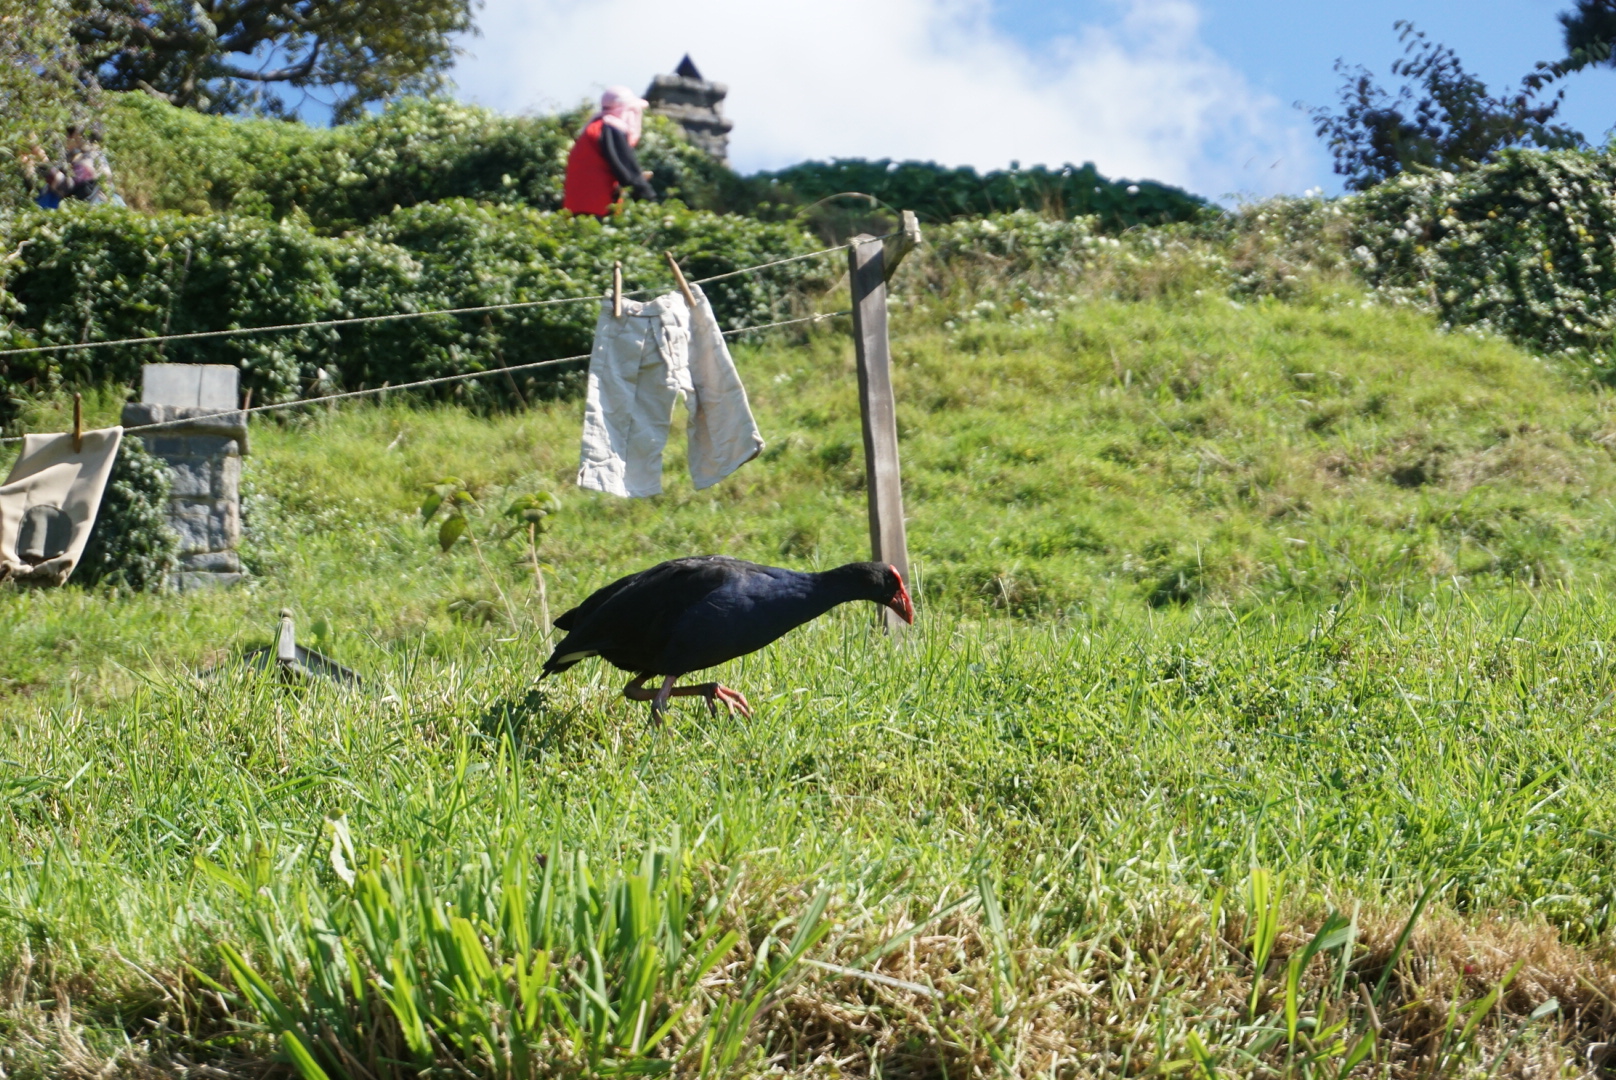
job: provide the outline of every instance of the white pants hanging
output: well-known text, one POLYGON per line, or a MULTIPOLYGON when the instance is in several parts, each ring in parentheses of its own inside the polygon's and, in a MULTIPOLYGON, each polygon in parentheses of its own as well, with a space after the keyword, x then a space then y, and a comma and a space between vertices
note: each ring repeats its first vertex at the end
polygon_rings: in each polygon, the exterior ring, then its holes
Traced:
POLYGON ((689 364, 694 391, 689 404, 690 417, 688 427, 689 465, 694 487, 699 490, 714 485, 760 453, 765 446, 749 406, 748 399, 708 300, 698 286, 691 286, 698 304, 691 321, 689 364))
POLYGON ((692 390, 688 365, 689 311, 681 296, 667 295, 646 303, 623 299, 623 318, 615 318, 607 301, 598 322, 590 362, 578 486, 621 496, 645 497, 661 493, 661 459, 670 426, 673 404, 681 392, 692 390))
POLYGON ((763 448, 745 393, 705 296, 696 288, 698 308, 693 317, 682 296, 671 293, 644 304, 624 299, 622 318, 613 317, 609 301, 603 305, 591 354, 578 486, 622 496, 644 497, 661 493, 661 465, 675 401, 682 393, 690 393, 688 430, 690 471, 697 489, 713 485, 756 455, 763 448))

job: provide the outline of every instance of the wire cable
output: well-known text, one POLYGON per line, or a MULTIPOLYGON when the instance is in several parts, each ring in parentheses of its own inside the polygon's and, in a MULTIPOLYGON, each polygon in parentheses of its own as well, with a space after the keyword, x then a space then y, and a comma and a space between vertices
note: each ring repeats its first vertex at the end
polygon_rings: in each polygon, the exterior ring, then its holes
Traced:
MULTIPOLYGON (((125 434, 163 428, 194 425, 207 420, 268 412, 413 389, 541 368, 589 359, 592 354, 586 353, 473 372, 428 378, 400 384, 335 393, 312 398, 305 398, 192 416, 181 419, 134 426, 122 429, 125 434)), ((722 331, 722 335, 726 337, 808 323, 815 323, 852 314, 848 311, 820 313, 808 316, 722 331)), ((22 442, 24 436, 0 437, 0 445, 22 442)))
MULTIPOLYGON (((143 337, 26 347, 0 350, 0 358, 106 348, 129 345, 155 345, 170 342, 203 340, 310 329, 368 324, 436 316, 452 316, 537 308, 604 299, 600 294, 411 312, 401 312, 255 327, 243 327, 212 331, 199 331, 143 337)), ((695 280, 691 284, 706 284, 844 250, 852 245, 844 244, 695 280)), ((631 296, 654 292, 649 287, 623 294, 631 296)))

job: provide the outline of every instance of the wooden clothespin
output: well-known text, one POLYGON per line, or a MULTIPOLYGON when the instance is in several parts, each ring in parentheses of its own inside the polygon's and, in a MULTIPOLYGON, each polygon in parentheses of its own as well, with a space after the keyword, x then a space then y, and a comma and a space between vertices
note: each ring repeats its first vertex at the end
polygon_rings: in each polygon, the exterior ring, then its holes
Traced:
POLYGON ((82 452, 83 436, 82 397, 81 393, 74 393, 73 449, 75 453, 82 452))
POLYGON ((697 302, 692 290, 675 259, 671 251, 665 251, 665 257, 674 276, 677 285, 687 302, 691 311, 695 311, 697 307, 697 302))
POLYGON ((613 272, 613 316, 620 319, 623 315, 622 292, 622 268, 621 261, 615 261, 613 272))

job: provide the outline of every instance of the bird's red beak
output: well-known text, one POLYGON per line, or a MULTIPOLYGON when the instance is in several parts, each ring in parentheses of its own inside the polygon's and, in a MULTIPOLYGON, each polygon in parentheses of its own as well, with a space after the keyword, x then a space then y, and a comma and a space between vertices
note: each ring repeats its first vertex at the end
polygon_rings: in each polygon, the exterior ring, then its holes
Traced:
POLYGON ((913 625, 915 616, 913 603, 900 575, 895 567, 891 569, 898 582, 898 589, 896 594, 887 602, 887 606, 901 617, 907 623, 913 625))

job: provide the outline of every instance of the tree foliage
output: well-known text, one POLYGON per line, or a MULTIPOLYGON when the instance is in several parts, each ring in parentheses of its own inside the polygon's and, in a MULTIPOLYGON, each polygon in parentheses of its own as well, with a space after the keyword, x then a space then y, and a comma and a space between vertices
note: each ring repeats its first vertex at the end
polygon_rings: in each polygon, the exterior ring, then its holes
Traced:
POLYGON ((348 122, 363 114, 364 105, 406 93, 429 93, 438 90, 455 53, 452 36, 470 29, 473 0, 69 0, 73 9, 72 32, 85 59, 108 89, 150 91, 181 107, 216 113, 257 112, 276 115, 286 110, 279 88, 332 93, 334 122, 348 122))
POLYGON ((1396 23, 1405 46, 1405 55, 1392 65, 1392 75, 1405 80, 1394 97, 1386 93, 1366 68, 1349 68, 1339 60, 1335 69, 1345 77, 1340 92, 1341 113, 1322 107, 1312 112, 1316 133, 1327 142, 1335 159, 1335 170, 1352 190, 1365 190, 1393 176, 1418 167, 1457 172, 1496 160, 1501 151, 1511 147, 1568 148, 1582 144, 1580 133, 1554 122, 1564 90, 1546 98, 1542 95, 1553 79, 1544 67, 1526 76, 1518 90, 1494 97, 1480 79, 1465 70, 1455 51, 1430 39, 1406 20, 1396 23))
POLYGON ((1616 0, 1577 0, 1573 8, 1558 17, 1563 27, 1567 58, 1562 62, 1569 70, 1598 64, 1616 66, 1616 54, 1612 51, 1616 43, 1616 0))
POLYGON ((36 149, 53 156, 58 154, 60 137, 68 125, 85 120, 93 108, 93 83, 83 79, 69 31, 69 14, 64 0, 0 0, 0 153, 8 162, 0 172, 0 203, 14 203, 28 196, 26 179, 29 166, 37 164, 36 149))

